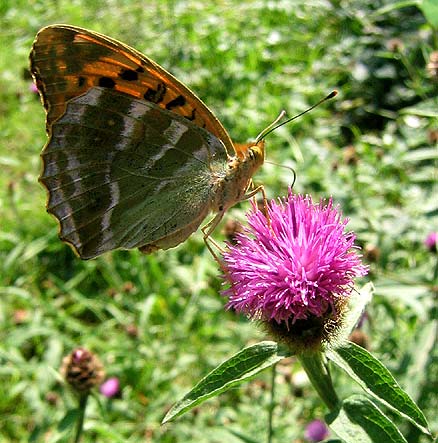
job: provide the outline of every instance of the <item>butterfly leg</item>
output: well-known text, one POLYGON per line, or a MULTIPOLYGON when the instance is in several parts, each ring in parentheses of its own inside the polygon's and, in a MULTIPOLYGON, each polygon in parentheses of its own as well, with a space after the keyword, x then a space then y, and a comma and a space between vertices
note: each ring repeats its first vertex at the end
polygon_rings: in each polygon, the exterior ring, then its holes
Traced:
POLYGON ((211 236, 211 234, 217 226, 223 217, 225 211, 221 211, 209 222, 204 227, 200 228, 204 235, 204 241, 208 249, 212 255, 214 259, 218 264, 222 272, 226 277, 229 282, 233 281, 229 275, 229 271, 226 266, 223 260, 222 261, 217 251, 221 254, 225 251, 211 236))
MULTIPOLYGON (((243 199, 249 199, 253 197, 260 192, 261 192, 262 196, 262 206, 261 210, 265 216, 267 221, 268 226, 269 228, 271 227, 271 223, 270 218, 268 212, 268 204, 265 190, 263 185, 260 185, 255 188, 245 195, 243 199)), ((255 201, 256 206, 257 205, 257 201, 255 201)))
MULTIPOLYGON (((222 219, 225 211, 221 211, 211 220, 204 226, 201 229, 204 235, 203 239, 207 247, 214 258, 222 268, 221 260, 220 260, 216 251, 220 251, 218 252, 223 254, 224 250, 211 236, 211 235, 218 225, 222 219)), ((250 199, 260 192, 262 193, 263 199, 263 211, 267 219, 269 227, 270 225, 270 219, 267 212, 267 199, 264 187, 262 184, 243 196, 242 201, 250 199)))
POLYGON ((212 220, 210 220, 207 224, 201 228, 203 235, 203 239, 205 244, 215 260, 224 271, 223 263, 218 256, 217 251, 222 254, 225 250, 210 236, 220 222, 224 215, 224 211, 220 211, 212 220))

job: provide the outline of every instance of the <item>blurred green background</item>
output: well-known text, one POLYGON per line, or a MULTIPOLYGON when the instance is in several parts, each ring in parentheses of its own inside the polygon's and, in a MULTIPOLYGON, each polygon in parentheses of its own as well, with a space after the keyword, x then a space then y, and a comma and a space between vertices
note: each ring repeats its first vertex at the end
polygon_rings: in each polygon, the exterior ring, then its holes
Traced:
MULTIPOLYGON (((249 343, 266 338, 257 325, 224 310, 219 270, 197 233, 177 248, 145 257, 137 251, 117 251, 83 263, 57 237, 56 222, 45 212, 45 190, 36 182, 41 167, 39 153, 46 140, 43 108, 31 87, 27 58, 35 35, 41 27, 55 23, 67 23, 98 31, 131 45, 162 65, 196 92, 216 114, 235 141, 251 140, 284 109, 293 116, 337 88, 338 98, 268 136, 267 159, 277 164, 265 164, 254 180, 264 184, 270 198, 286 195, 294 176, 288 166, 297 172, 296 191, 311 194, 316 199, 332 195, 350 221, 349 228, 356 232, 377 291, 360 333, 366 334, 370 351, 380 358, 424 410, 436 432, 438 360, 436 342, 437 256, 423 245, 427 234, 438 229, 438 53, 438 38, 433 15, 418 2, 362 1, 132 1, 128 0, 18 1, 3 0, 0 6, 0 370, 0 442, 66 442, 60 422, 68 409, 76 403, 57 375, 62 357, 81 345, 95 352, 104 363, 108 376, 117 376, 122 384, 121 398, 108 400, 98 394, 89 401, 84 442, 218 442, 265 441, 270 372, 211 401, 164 428, 159 423, 170 406, 213 367, 249 343)), ((302 441, 305 424, 327 412, 302 376, 299 366, 292 358, 278 367, 274 441, 302 441)), ((250 204, 243 203, 227 213, 226 220, 242 219, 250 204)), ((415 429, 399 421, 410 443, 422 441, 415 429)), ((342 394, 356 389, 335 372, 342 394)), ((224 238, 220 227, 213 236, 220 241, 224 238)))

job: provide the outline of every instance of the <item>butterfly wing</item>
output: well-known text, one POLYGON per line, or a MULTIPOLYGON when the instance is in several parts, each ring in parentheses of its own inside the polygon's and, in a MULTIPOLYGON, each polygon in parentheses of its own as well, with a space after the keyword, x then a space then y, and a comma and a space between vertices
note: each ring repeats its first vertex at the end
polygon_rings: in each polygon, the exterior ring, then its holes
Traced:
POLYGON ((50 190, 48 209, 60 222, 60 237, 73 246, 81 258, 89 259, 112 249, 142 247, 146 252, 159 248, 167 249, 181 242, 196 230, 211 208, 217 185, 226 173, 227 155, 223 145, 216 137, 185 119, 144 100, 137 100, 106 88, 93 87, 86 94, 70 100, 63 115, 53 123, 51 137, 42 154, 44 167, 40 180, 50 190))
POLYGON ((162 108, 177 114, 191 121, 196 125, 207 130, 223 142, 229 155, 235 154, 232 141, 223 126, 203 102, 185 86, 160 66, 136 50, 122 43, 96 32, 69 25, 54 25, 43 28, 37 35, 30 55, 31 71, 42 97, 47 113, 47 130, 49 135, 52 123, 63 115, 68 101, 88 91, 91 87, 98 86, 121 92, 135 98, 151 102, 162 108))

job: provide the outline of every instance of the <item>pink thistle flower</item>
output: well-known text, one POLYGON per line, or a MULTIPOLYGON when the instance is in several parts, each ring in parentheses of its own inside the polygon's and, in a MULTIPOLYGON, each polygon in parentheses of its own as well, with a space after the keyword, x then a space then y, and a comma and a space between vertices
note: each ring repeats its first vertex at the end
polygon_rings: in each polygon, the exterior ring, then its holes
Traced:
POLYGON ((425 246, 432 252, 437 252, 438 250, 438 232, 430 232, 424 241, 425 246))
POLYGON ((338 207, 333 207, 332 198, 314 205, 310 196, 293 195, 290 189, 288 198, 278 201, 271 201, 268 208, 268 217, 253 204, 253 210, 248 215, 249 228, 237 235, 237 241, 235 245, 228 244, 228 248, 223 256, 226 270, 225 277, 232 286, 221 293, 229 298, 227 307, 246 314, 251 318, 278 324, 282 323, 288 328, 297 321, 324 317, 329 313, 333 314, 340 301, 347 299, 353 289, 353 278, 367 274, 368 270, 362 263, 354 245, 355 235, 351 232, 344 232, 348 219, 343 219, 338 207))
POLYGON ((311 422, 306 426, 305 435, 306 440, 313 442, 318 442, 322 441, 328 437, 329 431, 326 425, 322 420, 316 419, 311 422))
POLYGON ((38 94, 38 89, 35 83, 31 82, 33 83, 30 83, 29 87, 29 91, 35 94, 38 94))
POLYGON ((119 394, 120 388, 120 383, 118 378, 116 377, 112 377, 108 379, 103 383, 102 384, 99 389, 101 394, 108 398, 114 397, 115 396, 119 394))

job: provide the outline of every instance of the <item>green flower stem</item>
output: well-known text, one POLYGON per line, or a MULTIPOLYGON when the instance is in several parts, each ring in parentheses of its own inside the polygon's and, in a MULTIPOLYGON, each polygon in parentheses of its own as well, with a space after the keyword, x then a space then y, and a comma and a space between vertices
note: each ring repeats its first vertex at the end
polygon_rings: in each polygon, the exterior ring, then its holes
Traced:
POLYGON ((275 386, 276 368, 276 364, 272 366, 271 373, 271 382, 270 401, 268 415, 268 434, 267 443, 271 443, 272 442, 273 430, 273 413, 275 406, 275 386))
POLYGON ((76 429, 74 443, 79 443, 82 433, 86 407, 89 395, 88 393, 81 395, 79 399, 79 404, 78 411, 79 409, 79 414, 76 425, 76 429))
POLYGON ((334 389, 331 377, 323 355, 321 352, 313 352, 311 353, 304 353, 298 357, 304 369, 312 384, 321 398, 329 409, 331 411, 335 410, 339 405, 340 401, 334 389))
POLYGON ((438 253, 437 256, 435 266, 433 277, 433 285, 436 285, 438 282, 438 253))

